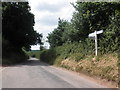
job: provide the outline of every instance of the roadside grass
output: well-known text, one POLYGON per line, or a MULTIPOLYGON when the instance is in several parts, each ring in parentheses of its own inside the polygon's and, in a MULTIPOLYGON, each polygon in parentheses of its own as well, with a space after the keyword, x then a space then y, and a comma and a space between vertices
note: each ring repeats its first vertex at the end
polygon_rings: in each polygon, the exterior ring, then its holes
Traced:
POLYGON ((33 51, 29 51, 25 53, 30 57, 34 57, 38 59, 40 58, 40 51, 38 50, 31 50, 33 51))
MULTIPOLYGON (((91 76, 96 76, 102 79, 106 79, 106 80, 118 83, 119 80, 117 79, 119 78, 118 71, 118 54, 114 52, 115 53, 111 53, 101 54, 99 52, 97 57, 94 56, 94 53, 90 53, 89 51, 85 50, 83 52, 83 46, 82 46, 78 44, 65 44, 65 45, 54 48, 47 50, 42 51, 40 54, 40 60, 41 60, 50 64, 60 67, 66 68, 66 69, 81 73, 83 73, 87 74, 91 76)), ((93 50, 92 52, 94 52, 93 50)))
POLYGON ((118 81, 119 75, 117 62, 118 60, 119 59, 115 56, 113 57, 112 55, 114 54, 104 54, 106 55, 101 55, 103 56, 99 57, 99 61, 98 58, 90 58, 90 56, 87 57, 78 62, 74 61, 75 60, 66 59, 62 61, 60 66, 64 68, 64 66, 67 70, 69 66, 69 70, 75 71, 78 72, 82 73, 81 72, 92 76, 96 76, 102 78, 100 79, 105 79, 109 81, 112 81, 118 83, 119 79, 118 81))

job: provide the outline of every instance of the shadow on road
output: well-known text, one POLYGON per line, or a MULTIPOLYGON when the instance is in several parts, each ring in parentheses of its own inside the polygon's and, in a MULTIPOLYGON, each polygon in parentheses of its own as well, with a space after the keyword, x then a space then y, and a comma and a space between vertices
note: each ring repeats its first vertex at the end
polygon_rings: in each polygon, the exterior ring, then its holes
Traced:
MULTIPOLYGON (((15 67, 13 66, 17 67, 28 66, 51 66, 48 64, 43 62, 38 59, 34 58, 31 58, 26 61, 18 64, 8 66, 11 67, 15 67)), ((7 67, 7 66, 6 65, 6 67, 7 67)))
POLYGON ((38 59, 34 58, 31 58, 29 59, 25 62, 20 64, 22 65, 35 66, 40 66, 38 65, 43 66, 50 66, 50 65, 43 62, 38 59))

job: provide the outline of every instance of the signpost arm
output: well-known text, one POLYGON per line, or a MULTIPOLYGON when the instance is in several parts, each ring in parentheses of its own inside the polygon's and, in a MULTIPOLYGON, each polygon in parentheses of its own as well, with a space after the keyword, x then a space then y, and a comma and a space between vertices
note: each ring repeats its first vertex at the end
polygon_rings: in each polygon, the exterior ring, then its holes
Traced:
POLYGON ((97 56, 98 55, 98 51, 97 42, 97 34, 99 34, 103 33, 103 30, 99 30, 101 31, 96 31, 93 33, 91 33, 90 32, 89 37, 93 37, 95 40, 95 55, 97 56))
POLYGON ((97 57, 98 52, 97 49, 98 51, 97 46, 97 31, 95 31, 95 54, 97 57))

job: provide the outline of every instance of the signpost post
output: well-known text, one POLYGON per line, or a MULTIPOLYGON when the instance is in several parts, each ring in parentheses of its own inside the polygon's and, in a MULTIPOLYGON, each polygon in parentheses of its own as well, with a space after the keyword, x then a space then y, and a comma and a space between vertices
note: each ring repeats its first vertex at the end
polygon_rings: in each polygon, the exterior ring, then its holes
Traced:
POLYGON ((94 38, 95 40, 95 55, 97 56, 98 55, 98 51, 97 42, 97 34, 99 34, 103 33, 103 30, 99 30, 101 31, 95 31, 94 33, 90 33, 89 36, 90 37, 94 38))

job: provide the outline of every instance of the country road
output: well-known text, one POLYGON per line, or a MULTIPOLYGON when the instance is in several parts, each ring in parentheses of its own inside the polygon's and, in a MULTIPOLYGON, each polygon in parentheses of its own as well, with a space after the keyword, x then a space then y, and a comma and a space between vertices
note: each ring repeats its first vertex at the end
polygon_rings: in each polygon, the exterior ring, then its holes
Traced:
POLYGON ((2 88, 107 88, 104 86, 100 85, 93 81, 89 80, 74 73, 70 72, 66 70, 62 70, 62 69, 51 66, 40 61, 34 58, 33 58, 28 61, 19 65, 18 65, 7 67, 3 70, 1 71, 2 73, 2 88))

